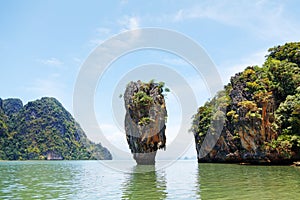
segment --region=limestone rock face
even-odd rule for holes
[[[218,162],[241,163],[266,164],[289,164],[296,160],[300,160],[300,150],[299,145],[293,140],[288,138],[299,138],[297,134],[284,135],[285,133],[279,125],[283,126],[280,120],[285,117],[279,109],[279,105],[283,106],[285,99],[278,103],[278,96],[274,95],[274,89],[262,81],[259,83],[263,89],[254,92],[250,90],[256,84],[250,74],[255,77],[260,75],[260,68],[248,67],[244,72],[238,73],[231,78],[230,82],[221,93],[217,94],[215,98],[200,108],[195,116],[192,129],[194,133],[196,144],[196,148],[198,155],[198,162]],[[208,131],[214,132],[214,127],[210,126],[217,120],[216,113],[221,112],[225,118],[224,126],[221,131],[221,134],[211,151],[204,149],[207,153],[204,157],[200,156],[202,144]],[[299,120],[299,116],[295,111],[291,111],[294,118]],[[294,123],[289,126],[299,129],[299,124]],[[299,105],[299,101],[292,104],[288,101],[287,105]],[[264,81],[271,81],[265,77]],[[298,92],[295,90],[296,96]],[[290,95],[288,98],[294,97]],[[284,131],[292,129],[288,128]]]
[[[210,100],[200,107],[194,117],[191,130],[194,134],[198,156],[198,162],[231,162],[262,164],[291,164],[300,160],[300,54],[300,42],[292,42],[270,48],[268,54],[264,63],[261,67],[257,66],[249,66],[244,70],[231,77],[230,82]]]
[[[240,80],[241,74],[240,72],[231,78],[231,85],[232,89],[229,93],[230,101],[226,109],[227,113],[234,110],[235,116],[227,116],[221,135],[211,152],[204,157],[197,160],[200,162],[237,162],[262,163],[267,163],[271,162],[275,163],[284,162],[284,158],[280,156],[277,152],[272,152],[265,148],[265,144],[270,142],[277,137],[277,134],[272,127],[276,108],[274,102],[274,97],[266,93],[259,99],[256,98],[253,93],[249,92],[246,88],[246,82]],[[201,147],[200,142],[195,144],[198,151]],[[198,137],[196,140],[200,140]]]
[[[158,149],[165,149],[166,141],[166,137],[165,133],[166,125],[165,126],[166,121],[167,113],[163,92],[163,84],[150,82],[151,83],[144,83],[140,81],[135,82],[131,82],[127,85],[124,97],[126,111],[125,122],[125,128],[127,141],[134,158],[138,164],[155,164],[155,159],[156,153]]]

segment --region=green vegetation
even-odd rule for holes
[[[138,106],[142,107],[149,106],[153,103],[153,98],[149,96],[146,92],[142,91],[138,91],[138,92],[134,94],[133,99],[133,100],[137,107]]]
[[[211,100],[205,103],[205,105],[199,108],[197,113],[194,117],[191,131],[194,133],[197,144],[201,144],[208,130],[212,129],[216,114],[221,112],[226,117],[223,132],[230,133],[236,137],[238,131],[249,134],[254,138],[258,138],[255,142],[260,145],[260,150],[265,151],[267,147],[270,152],[282,152],[286,157],[290,157],[295,154],[299,156],[300,152],[300,41],[270,48],[265,62],[262,67],[256,66],[247,67],[243,72],[237,74],[231,78],[231,82],[218,94]]]
[[[111,156],[108,150],[101,146],[101,144],[95,144],[88,140],[84,132],[76,122],[69,112],[67,112],[59,102],[53,98],[41,98],[43,99],[31,102],[24,106],[16,108],[16,104],[11,100],[4,100],[5,103],[0,104],[0,159],[5,160],[27,160],[62,159],[72,160],[101,159],[111,159]]]
[[[165,83],[163,82],[155,83],[155,82],[154,78],[147,83],[141,82],[142,81],[138,82],[141,84],[139,91],[138,91],[133,95],[132,100],[135,106],[139,111],[138,124],[143,126],[149,124],[149,123],[154,120],[150,118],[148,110],[150,109],[150,107],[154,105],[154,100],[150,93],[152,89],[153,90],[157,90],[159,91],[157,92],[164,96],[167,94],[163,94],[164,90],[166,92],[170,92],[170,89],[165,87]]]
[[[269,53],[268,57],[271,58],[282,61],[286,61],[291,63],[295,63],[296,65],[300,66],[300,43],[298,42],[293,42],[289,43],[285,43],[287,44],[281,46],[279,45],[275,47],[269,49]]]
[[[300,148],[300,93],[296,93],[295,95],[289,95],[284,102],[282,102],[276,111],[275,118],[276,122],[275,124],[275,128],[277,131],[281,131],[282,135],[278,139],[280,142],[284,138],[288,141],[292,148]]]
[[[201,144],[202,143],[204,138],[208,131],[213,134],[215,133],[217,127],[213,125],[214,122],[223,121],[224,119],[225,111],[224,109],[228,106],[230,102],[230,98],[225,91],[220,91],[213,99],[207,102],[206,102],[204,106],[199,107],[197,114],[193,116],[193,124],[191,128],[192,132],[196,133],[195,136],[197,144]]]
[[[138,124],[143,126],[144,125],[148,124],[152,121],[155,121],[149,117],[143,117],[139,120]]]

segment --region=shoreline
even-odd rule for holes
[[[252,166],[291,166],[300,167],[300,161],[296,161],[284,162],[280,163],[280,162],[273,163],[275,162],[208,162],[198,161],[198,164],[229,164],[243,165]]]
[[[289,166],[300,167],[300,161],[294,161],[282,163],[262,162],[202,162],[204,161],[200,162],[195,160],[188,160],[192,162],[194,162],[194,161],[198,164],[229,164],[239,165],[244,166],[242,165],[251,166]],[[119,161],[117,160],[0,160],[0,163],[7,162],[38,162],[36,161],[43,162],[51,162],[64,161],[68,162],[73,161]],[[180,160],[183,161],[187,161],[185,160]]]

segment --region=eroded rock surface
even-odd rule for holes
[[[155,159],[156,153],[158,149],[165,149],[166,141],[166,137],[165,133],[167,112],[164,98],[163,91],[164,83],[153,83],[155,82],[144,83],[140,81],[136,82],[131,82],[127,85],[124,97],[126,112],[125,120],[125,124],[126,136],[129,147],[137,164],[155,164]]]
[[[236,74],[230,79],[230,83],[212,99],[199,108],[197,113],[194,117],[192,129],[195,137],[198,162],[230,162],[264,164],[289,164],[300,160],[300,75],[300,67],[299,63],[300,57],[300,43],[287,43],[287,44],[269,49],[270,53],[262,67],[256,66],[249,66],[242,72]],[[216,144],[205,139],[207,135],[216,140]],[[222,123],[219,129],[215,124]]]

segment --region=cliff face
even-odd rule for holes
[[[203,158],[198,158],[198,162],[234,162],[267,163],[282,164],[291,162],[300,159],[300,86],[300,65],[291,61],[300,61],[300,43],[290,43],[285,45],[272,48],[268,57],[263,67],[254,66],[246,68],[243,72],[239,73],[232,77],[229,84],[210,101],[200,108],[194,118],[192,130],[194,133],[197,152],[199,153],[203,141],[208,130],[213,131],[211,125],[216,119],[216,113],[220,113],[226,117],[224,126],[222,130],[221,135],[213,149]]]
[[[165,104],[164,95],[162,94],[164,85],[163,83],[143,83],[140,81],[135,82],[131,82],[127,85],[124,97],[126,111],[125,122],[125,128],[127,141],[134,158],[138,164],[155,164],[155,159],[156,153],[158,149],[165,149],[166,139],[165,133],[166,125],[165,126],[166,121],[167,113]]]
[[[9,160],[24,160],[65,159],[72,160],[79,159],[111,159],[111,155],[109,151],[100,144],[95,144],[88,140],[85,134],[78,124],[67,110],[62,105],[62,104],[53,98],[44,97],[42,99],[30,102],[24,106],[21,100],[17,99],[7,99],[0,102],[1,107],[0,112],[0,159]]]

